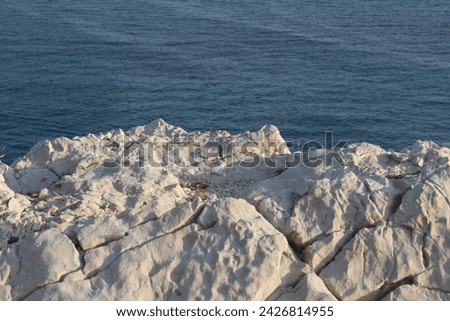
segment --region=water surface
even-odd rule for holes
[[[386,148],[402,149],[418,139],[429,139],[439,142],[449,141],[450,65],[450,2],[446,0],[409,1],[345,0],[334,1],[306,0],[256,1],[154,0],[111,1],[89,0],[1,0],[0,5],[0,145],[8,145],[7,163],[23,155],[39,140],[62,136],[82,135],[143,124],[159,117],[189,130],[212,128],[240,131],[257,129],[267,123],[276,124],[286,139],[323,139],[324,130],[333,130],[336,138],[377,143]]]

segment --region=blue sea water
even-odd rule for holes
[[[212,128],[237,131],[257,129],[267,123],[276,124],[286,139],[323,139],[324,131],[333,130],[335,138],[376,143],[386,148],[402,149],[418,139],[429,139],[439,142],[450,141],[450,0],[280,0],[274,1],[244,0],[0,0],[0,145],[8,145],[5,161],[10,162],[26,153],[38,140],[62,136],[75,136],[144,124],[158,117],[190,130]]]

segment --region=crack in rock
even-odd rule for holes
[[[388,283],[384,284],[377,292],[379,293],[373,298],[369,298],[371,299],[369,300],[380,301],[387,296],[387,295],[395,290],[401,286],[406,285],[410,285],[414,284],[414,277],[416,276],[408,276],[397,282],[393,283]],[[361,300],[366,300],[363,298],[361,298]]]
[[[207,204],[200,204],[193,214],[186,221],[186,222],[180,225],[169,231],[151,238],[141,243],[136,244],[123,250],[118,253],[115,253],[117,256],[110,262],[106,265],[100,269],[96,269],[86,274],[86,279],[91,279],[107,269],[118,260],[126,253],[140,248],[148,244],[149,243],[157,240],[168,235],[174,234],[189,226],[189,225],[196,224],[197,219],[201,215],[205,208]],[[111,244],[115,242],[110,242]]]
[[[317,270],[316,272],[320,277],[320,273],[333,262],[336,258],[342,251],[355,237],[361,230],[366,229],[370,229],[375,227],[378,225],[367,225],[367,226],[351,231],[351,234],[347,237],[345,238],[344,243],[342,246],[338,247],[338,248],[334,255]],[[334,296],[338,297],[337,295]]]
[[[60,277],[60,279],[54,282],[47,283],[39,286],[35,288],[28,293],[20,297],[17,297],[16,300],[19,301],[25,301],[36,292],[47,287],[55,284],[62,283],[66,278],[68,276],[72,274],[82,270],[81,268],[76,269],[76,270],[68,272]]]

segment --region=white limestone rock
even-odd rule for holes
[[[3,297],[10,297],[14,300],[25,298],[40,287],[60,281],[63,276],[80,268],[81,264],[79,255],[72,242],[63,234],[55,230],[50,229],[38,234],[25,238],[20,244],[2,251],[0,258],[0,283],[3,287]]]
[[[291,168],[275,178],[258,183],[254,186],[250,186],[244,194],[249,201],[275,226],[286,235],[288,235],[290,240],[300,247],[306,246],[323,236],[348,229],[360,228],[380,221],[385,218],[385,214],[379,210],[372,200],[371,195],[365,184],[351,171],[340,168],[329,168],[325,173],[318,173],[312,169],[303,167]]]
[[[131,249],[144,244],[156,238],[173,232],[187,225],[194,220],[197,212],[202,210],[202,206],[197,202],[184,203],[177,207],[163,214],[155,219],[134,227],[128,230],[123,238],[100,247],[95,248],[88,250],[85,254],[85,265],[82,271],[87,275],[92,275],[104,269],[117,259],[121,255],[125,252]]]
[[[12,212],[14,212],[21,213],[31,205],[31,203],[27,197],[23,195],[19,194],[17,194],[10,198],[8,202],[8,210]]]
[[[178,179],[166,170],[159,168],[132,166],[134,167],[106,168],[100,165],[96,165],[89,171],[81,171],[63,179],[57,186],[53,186],[52,190],[60,194],[70,195],[80,200],[71,211],[80,217],[90,216],[94,213],[101,213],[105,215],[119,215],[127,226],[134,226],[148,219],[152,214],[157,215],[177,206],[181,202],[186,199],[186,195],[179,184]],[[150,208],[151,212],[145,210]]]
[[[356,143],[341,151],[341,154],[347,166],[360,176],[372,175],[389,178],[402,177],[417,175],[421,169],[416,163],[412,162],[410,152],[407,151],[400,153],[385,150],[379,146],[367,143]]]
[[[4,164],[0,159],[0,181],[2,180],[1,176],[8,170],[8,165]]]
[[[450,167],[446,167],[435,173],[428,178],[420,185],[414,188],[406,193],[398,210],[392,217],[392,223],[404,226],[421,232],[433,237],[450,237],[450,182]]]
[[[338,299],[345,300],[367,300],[376,299],[384,289],[388,286],[419,274],[425,270],[422,258],[422,236],[418,233],[401,228],[392,228],[381,225],[377,227],[362,229],[339,253],[330,264],[320,272],[319,276]]]
[[[277,231],[250,205],[243,200],[224,199],[207,207],[197,219],[197,224],[191,224],[174,233],[170,233],[123,253],[106,269],[90,279],[69,284],[64,282],[46,287],[36,292],[29,299],[36,300],[47,299],[143,300],[263,300],[276,290],[291,287],[297,282],[297,278],[308,272],[307,266],[296,259],[285,238]]]
[[[143,141],[151,137],[173,138],[174,137],[182,137],[188,134],[185,130],[179,127],[169,124],[162,119],[156,119],[147,125],[141,126],[136,127],[126,132],[130,139],[134,141]]]
[[[433,142],[429,141],[417,141],[412,147],[410,152],[411,158],[412,163],[417,166],[419,167],[423,167],[426,161],[429,160],[430,150],[434,150],[439,148],[439,146]]]
[[[0,175],[0,205],[7,203],[10,199],[14,197],[15,193],[10,189],[4,181],[2,181],[3,177],[4,176]]]
[[[143,164],[155,167],[167,167],[177,172],[185,166],[203,167],[203,171],[224,163],[229,165],[249,158],[249,154],[264,157],[269,157],[275,154],[289,154],[290,152],[276,127],[271,125],[266,125],[256,132],[247,132],[240,134],[232,134],[226,131],[187,132],[180,128],[170,125],[159,119],[148,125],[134,128],[126,133],[126,161],[133,163],[141,161]]]
[[[25,171],[26,169],[37,168],[46,168],[57,176],[61,177],[65,175],[70,175],[74,173],[80,163],[86,160],[94,161],[105,156],[101,154],[101,137],[91,135],[87,137],[70,139],[64,137],[55,139],[51,141],[42,141],[35,145],[25,157],[17,161],[13,166],[16,170],[26,172],[27,176],[32,174]]]
[[[423,287],[438,290],[444,292],[450,292],[450,278],[448,277],[450,270],[449,262],[448,258],[450,254],[450,240],[447,236],[438,237],[425,235],[423,238],[424,241],[423,256],[425,263],[428,268],[427,270],[417,276],[416,280],[416,284]]]
[[[396,152],[366,143],[357,143],[338,151],[322,149],[309,151],[310,163],[295,164],[306,156],[299,152],[291,154],[277,128],[268,124],[256,132],[232,133],[221,130],[189,132],[160,120],[125,131],[119,129],[86,137],[64,138],[40,142],[23,158],[10,167],[0,163],[0,299],[155,300],[244,300],[359,300],[364,299],[415,300],[429,298],[446,300],[450,289],[449,275],[450,239],[450,147],[419,140],[411,148]],[[313,166],[315,161],[326,159],[330,152],[339,154],[343,161]]]
[[[0,300],[3,301],[8,301],[12,300],[11,293],[11,287],[9,286],[1,285],[0,283]]]
[[[31,168],[26,168],[18,170],[14,170],[10,169],[9,171],[5,173],[5,181],[9,187],[17,193],[24,194],[28,194],[39,193],[41,190],[50,186],[56,182],[59,181],[59,177],[54,173],[48,169],[43,167],[33,167]]]
[[[293,289],[286,292],[276,299],[279,301],[335,301],[337,300],[331,292],[327,288],[323,282],[314,272],[310,272],[303,277]]]
[[[320,238],[304,249],[302,253],[303,255],[303,261],[309,265],[317,274],[336,256],[343,246],[347,244],[356,233],[352,230],[345,230],[332,233]]]
[[[418,232],[422,234],[424,245],[423,252],[423,256],[427,270],[417,276],[416,281],[418,285],[428,288],[446,291],[450,291],[450,282],[448,276],[450,272],[448,260],[450,253],[450,221],[449,217],[450,213],[450,167],[445,167],[437,171],[424,180],[423,183],[405,194],[402,204],[397,211],[392,217],[392,223]]]
[[[402,285],[391,292],[383,298],[383,301],[450,301],[450,294],[439,290],[425,288],[413,285]]]
[[[92,217],[82,223],[83,225],[77,234],[77,238],[80,245],[83,250],[86,251],[99,246],[109,243],[113,241],[118,240],[126,236],[129,229],[123,225],[120,221],[111,217]]]

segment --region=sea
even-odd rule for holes
[[[237,132],[258,129],[265,124],[275,124],[287,140],[324,140],[325,131],[333,131],[335,140],[365,141],[398,150],[411,145],[417,140],[432,140],[438,143],[450,142],[450,0],[263,0],[0,0],[0,146],[7,146],[3,162],[10,163],[22,156],[38,141],[63,136],[70,137],[102,132],[117,128],[128,129],[160,118],[188,130],[222,129]]]

